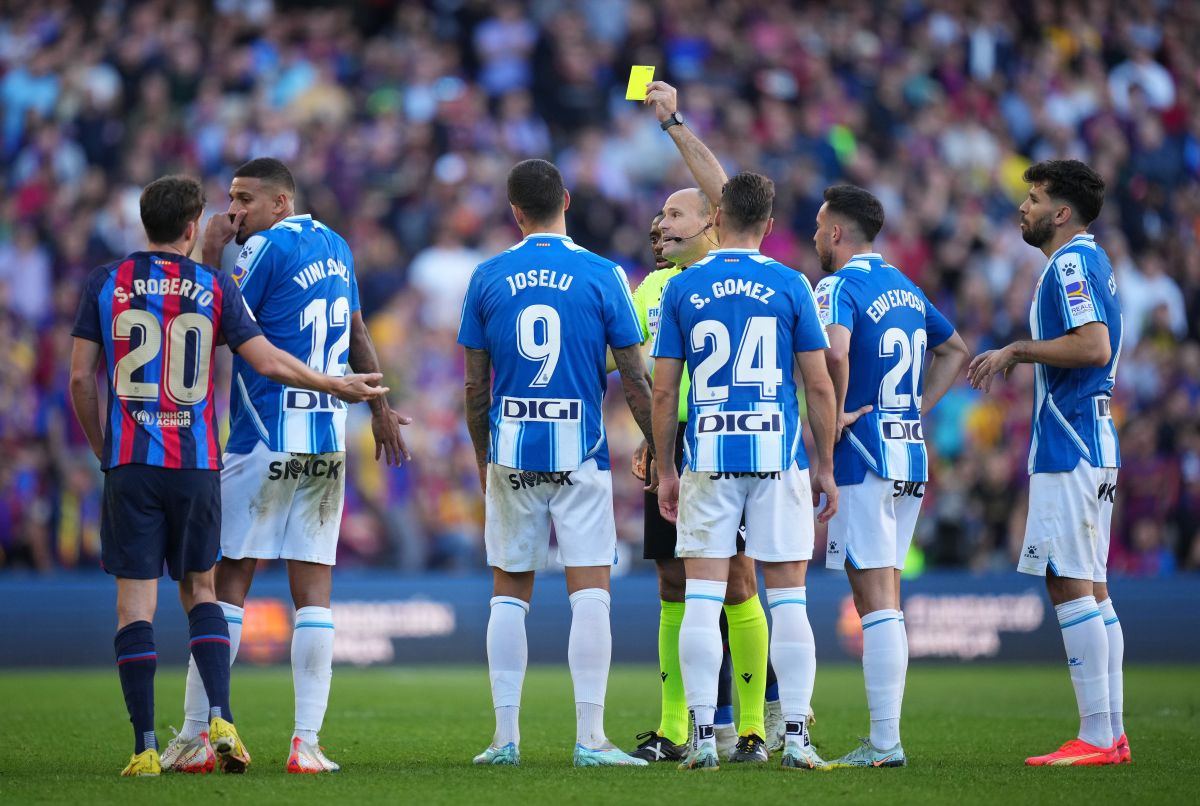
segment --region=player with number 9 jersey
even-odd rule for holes
[[[605,357],[608,344],[618,348],[640,344],[643,336],[623,268],[584,249],[562,234],[536,233],[476,268],[465,296],[458,342],[466,347],[489,351],[495,371],[491,409],[489,461],[500,466],[535,472],[573,471],[591,459],[599,470],[610,470],[602,407],[606,386]]]

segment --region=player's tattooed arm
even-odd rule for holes
[[[955,331],[948,340],[929,350],[933,355],[929,368],[925,375],[921,405],[921,414],[925,415],[932,410],[957,379],[970,358],[969,351],[961,336]]]
[[[808,421],[816,448],[816,461],[812,473],[812,489],[815,506],[821,492],[826,494],[826,505],[818,514],[818,522],[828,523],[838,509],[838,491],[833,478],[833,449],[837,419],[836,396],[833,383],[828,371],[823,349],[795,353],[796,359],[803,380],[807,409]]]
[[[625,397],[635,421],[648,441],[653,438],[653,430],[651,418],[651,380],[641,349],[641,345],[633,345],[623,348],[613,348],[612,353],[621,378]]]
[[[712,152],[686,124],[672,126],[668,132],[701,190],[710,200],[714,208],[720,203],[723,188],[728,178],[723,168]],[[677,112],[677,90],[666,82],[655,81],[648,84],[645,104],[654,106],[656,115],[661,124]]]
[[[465,348],[465,413],[468,429],[475,451],[481,486],[486,493],[486,474],[490,436],[489,412],[491,405],[491,365],[489,353],[485,350]]]
[[[678,426],[679,387],[684,369],[683,359],[660,357],[656,359],[654,382],[653,423],[655,453],[659,456],[669,457],[666,465],[660,466],[658,474],[658,501],[660,513],[665,520],[675,523],[678,511],[679,472],[670,457],[674,457]]]
[[[405,460],[412,460],[399,426],[411,424],[412,419],[391,409],[385,397],[379,397],[370,401],[372,416],[372,430],[376,447],[375,457],[377,461],[383,455],[388,465],[398,466]],[[352,371],[359,373],[381,373],[378,356],[360,311],[352,313],[350,330],[349,363]]]
[[[77,418],[96,457],[102,460],[104,437],[99,402],[99,394],[96,375],[101,359],[101,345],[86,339],[75,337],[71,354],[70,393],[72,404]]]
[[[368,401],[386,394],[389,388],[378,385],[382,378],[379,373],[369,374],[349,374],[342,376],[332,376],[317,372],[290,354],[272,345],[265,336],[257,335],[240,344],[236,351],[256,372],[280,384],[326,393],[349,403]]]

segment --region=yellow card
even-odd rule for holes
[[[626,100],[645,101],[647,93],[646,85],[653,81],[655,66],[648,66],[634,65],[632,67],[627,89]]]

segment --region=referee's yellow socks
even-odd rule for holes
[[[724,609],[728,624],[728,642],[734,673],[734,680],[738,696],[739,712],[739,735],[757,734],[761,738],[765,738],[764,715],[769,638],[766,616],[757,593],[749,599],[736,605],[725,604]]]
[[[659,629],[659,655],[662,690],[661,720],[658,732],[674,744],[683,744],[689,737],[689,720],[679,655],[679,636],[685,608],[684,603],[661,600]]]

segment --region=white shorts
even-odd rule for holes
[[[793,464],[788,470],[771,473],[723,473],[685,470],[681,476],[677,529],[676,556],[682,558],[728,558],[736,554],[740,520],[745,516],[745,552],[747,556],[765,562],[807,561],[812,557],[814,542],[814,515],[808,471]]]
[[[1057,576],[1105,583],[1117,468],[1095,468],[1083,460],[1070,472],[1035,473],[1031,475],[1026,530],[1018,566],[1019,572],[1045,577],[1047,566]]]
[[[913,536],[926,486],[925,482],[908,482],[885,479],[868,470],[862,483],[839,486],[839,509],[829,524],[826,554],[826,569],[841,570],[848,564],[855,569],[894,568],[902,570]]]
[[[298,560],[334,566],[345,495],[345,453],[302,454],[270,451],[260,440],[249,454],[224,454],[221,477],[222,507],[221,547],[223,556],[233,559],[249,558]]]
[[[485,542],[488,565],[510,572],[537,571],[547,565],[551,522],[557,539],[559,563],[567,567],[612,566],[615,556],[616,540],[611,471],[598,469],[595,459],[588,459],[575,471],[547,472],[524,471],[489,463],[485,501]]]

